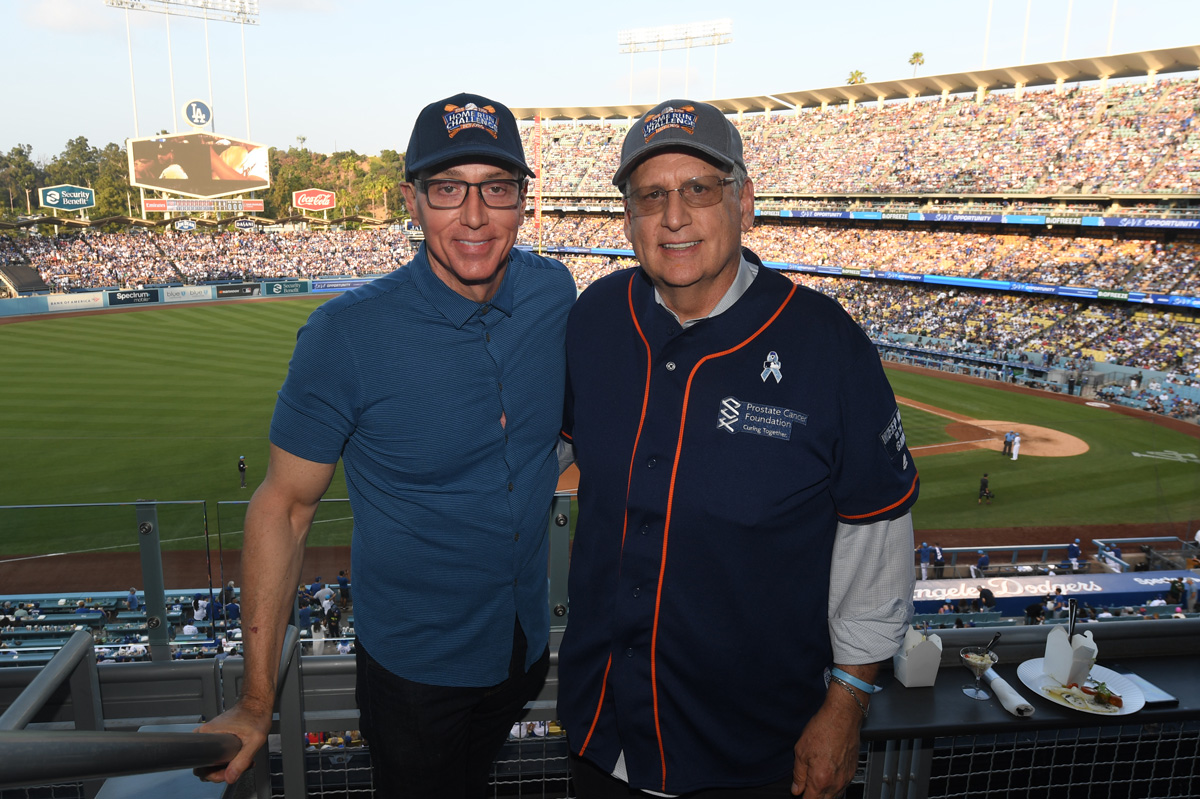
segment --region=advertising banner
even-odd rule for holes
[[[254,296],[258,296],[261,292],[261,285],[257,283],[245,283],[241,284],[233,284],[219,285],[215,286],[215,293],[217,298],[224,298]]]
[[[148,198],[143,201],[143,207],[146,212],[261,212],[264,208],[264,201],[252,199],[239,200],[185,199],[161,198]]]
[[[1007,224],[1046,224],[1046,217],[1042,215],[1004,215],[1001,220]]]
[[[103,295],[100,291],[74,294],[52,295],[46,297],[49,311],[64,311],[103,307]]]
[[[299,209],[307,211],[322,211],[331,210],[336,207],[336,192],[315,188],[310,188],[292,193],[292,205]]]
[[[263,295],[278,296],[282,296],[306,294],[310,291],[308,281],[263,281],[262,286]]]
[[[186,219],[176,220],[173,227],[178,231],[186,232],[187,231],[194,231],[198,225],[194,220]]]
[[[107,305],[111,306],[144,304],[160,302],[160,289],[132,289],[131,290],[115,291],[106,292],[107,296]]]
[[[311,291],[315,293],[332,292],[340,292],[352,289],[370,282],[370,279],[362,279],[348,278],[345,279],[315,280],[311,281]]]
[[[62,184],[38,189],[39,207],[71,211],[77,211],[95,206],[95,194],[92,189],[68,184]]]
[[[270,187],[268,148],[264,145],[215,134],[197,132],[127,140],[128,162],[130,185],[190,197],[211,198],[263,189]]]
[[[182,287],[169,287],[164,290],[164,298],[165,302],[189,302],[210,300],[213,299],[213,294],[212,287],[208,286],[184,286]]]
[[[255,230],[256,226],[254,220],[242,218],[244,219],[238,219],[234,221],[234,227],[239,230],[248,232]]]

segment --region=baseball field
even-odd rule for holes
[[[263,476],[268,456],[268,429],[276,391],[283,380],[297,329],[325,296],[290,300],[237,301],[182,307],[1,320],[0,329],[0,438],[5,458],[0,480],[0,584],[25,583],[32,571],[84,568],[99,578],[109,567],[109,554],[136,553],[137,539],[129,506],[31,509],[30,505],[194,501],[159,507],[160,533],[176,561],[196,560],[193,550],[208,548],[238,549],[244,503]],[[1070,529],[1085,527],[1189,537],[1200,520],[1200,428],[1141,413],[970,379],[891,367],[888,373],[901,407],[909,445],[920,467],[922,489],[914,514],[918,535],[935,536],[947,546],[1002,544],[1018,532],[1026,539],[1054,543]],[[340,548],[349,544],[349,508],[339,501],[323,506],[309,546]],[[1019,461],[1000,455],[1000,438],[1011,428],[1023,433]],[[995,498],[991,506],[976,504],[979,477],[987,471]],[[327,497],[345,498],[345,487],[339,470]],[[248,489],[241,489],[236,461],[246,456]],[[66,552],[53,559],[27,557]]]

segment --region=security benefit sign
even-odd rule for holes
[[[153,189],[187,197],[212,198],[263,189],[270,187],[269,148],[264,145],[209,133],[194,132],[190,133],[127,140],[130,184],[135,187]]]
[[[66,184],[52,186],[38,189],[39,207],[70,211],[78,211],[95,206],[95,192],[90,188]]]

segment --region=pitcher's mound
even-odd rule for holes
[[[1018,456],[1025,455],[1048,457],[1066,457],[1084,454],[1089,450],[1088,444],[1079,438],[1061,431],[1027,424],[1002,421],[977,421],[972,424],[994,434],[994,438],[978,445],[998,452],[1003,450],[1003,436],[1011,430],[1021,434],[1021,444]]]

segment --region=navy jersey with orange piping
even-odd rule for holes
[[[574,751],[610,771],[622,749],[631,786],[676,794],[707,787],[759,785],[785,777],[792,769],[792,746],[824,698],[823,669],[832,660],[827,623],[829,566],[838,521],[863,525],[904,515],[916,499],[918,482],[894,400],[874,347],[836,302],[761,266],[751,286],[727,311],[685,329],[655,300],[652,286],[641,269],[625,270],[596,282],[579,297],[568,322],[568,385],[563,437],[573,443],[580,473],[579,514],[571,561],[569,622],[559,654],[559,713]]]

